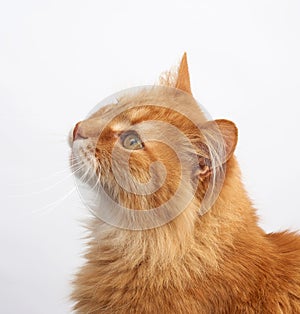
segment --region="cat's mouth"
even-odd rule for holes
[[[80,133],[79,128],[79,123],[77,123],[74,128],[69,131],[68,140],[69,145],[71,149],[70,161],[70,165],[71,169],[74,174],[79,180],[88,182],[90,178],[96,174],[97,170],[97,164],[95,156],[95,151],[92,139],[85,137]]]

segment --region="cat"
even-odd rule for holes
[[[71,141],[72,149],[72,161],[79,177],[95,177],[87,184],[91,190],[95,188],[110,200],[103,203],[89,223],[90,236],[85,265],[80,269],[73,283],[72,299],[75,313],[260,313],[300,313],[300,237],[297,233],[285,232],[266,234],[258,225],[258,218],[241,180],[239,166],[234,155],[238,137],[237,128],[233,122],[224,119],[209,121],[192,96],[187,58],[185,53],[176,72],[166,72],[160,81],[160,86],[138,90],[117,99],[117,103],[112,103],[100,108],[86,119],[76,124]],[[173,126],[190,141],[190,146],[181,144],[179,134],[167,131],[168,126]],[[154,208],[160,208],[149,220],[147,214]],[[206,198],[209,187],[218,192]],[[183,178],[181,168],[191,164]],[[135,193],[134,189],[140,185],[145,193]],[[164,167],[150,167],[156,161],[160,162]],[[175,150],[183,152],[181,158]],[[176,194],[181,187],[180,194]]]

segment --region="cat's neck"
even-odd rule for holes
[[[234,157],[229,162],[225,180],[220,194],[212,209],[202,216],[197,215],[196,209],[190,209],[186,211],[170,223],[161,227],[149,230],[136,231],[119,229],[98,221],[92,222],[92,235],[93,237],[91,249],[95,254],[88,254],[89,257],[93,256],[104,260],[123,259],[125,264],[134,267],[146,261],[149,265],[149,269],[153,267],[165,268],[175,264],[188,256],[191,256],[206,265],[210,264],[213,267],[217,267],[220,259],[222,259],[223,251],[233,246],[235,239],[245,233],[255,233],[259,235],[262,231],[257,225],[257,219],[254,210],[241,182],[239,167]]]

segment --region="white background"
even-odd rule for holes
[[[114,1],[64,1],[0,1],[0,68],[1,140],[0,299],[0,313],[51,314],[71,312],[68,297],[72,275],[82,262],[83,241],[84,231],[79,221],[88,215],[80,201],[68,168],[69,148],[65,139],[69,129],[103,98],[119,90],[133,86],[154,83],[160,72],[177,63],[184,51],[188,52],[193,92],[197,100],[202,103],[214,118],[229,118],[237,124],[240,134],[237,152],[246,185],[261,218],[261,225],[268,231],[289,228],[300,229],[300,208],[299,187],[300,173],[299,124],[300,104],[300,1],[285,0],[213,1]]]

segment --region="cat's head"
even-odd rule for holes
[[[184,54],[177,72],[173,74],[167,73],[161,80],[161,85],[131,89],[118,94],[114,103],[106,103],[74,127],[71,140],[72,152],[72,164],[77,177],[85,188],[80,189],[87,204],[100,219],[112,224],[126,228],[139,229],[156,227],[168,222],[189,208],[202,214],[210,208],[220,189],[225,175],[225,165],[234,152],[237,140],[237,130],[234,124],[227,120],[208,121],[192,95],[186,55]]]

